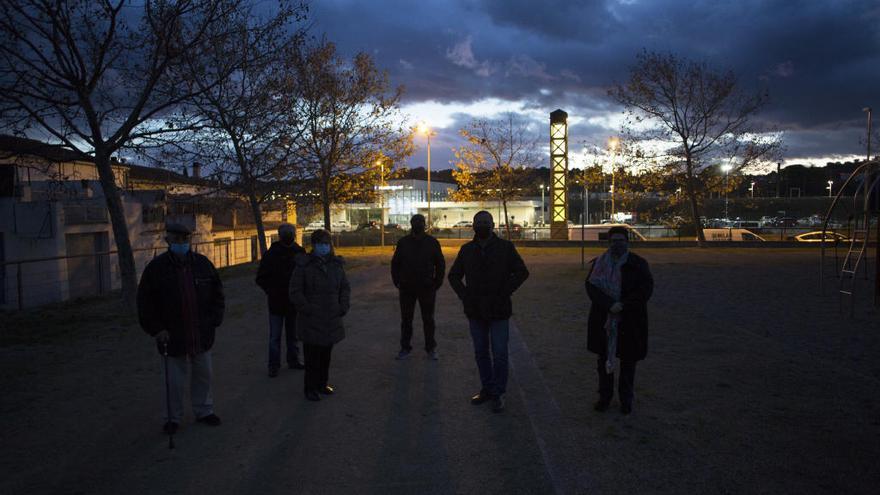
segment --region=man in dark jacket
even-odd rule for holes
[[[289,284],[295,265],[295,257],[306,252],[295,240],[295,227],[287,222],[278,227],[279,240],[273,243],[261,260],[257,275],[256,282],[267,295],[269,311],[268,377],[277,377],[280,365],[281,343],[282,331],[286,330],[287,363],[290,369],[304,369],[299,357],[298,341],[296,335],[296,313],[295,308],[288,298]]]
[[[418,300],[420,309],[425,340],[425,350],[433,360],[437,360],[434,313],[436,296],[436,292],[442,285],[445,274],[445,262],[439,242],[433,237],[425,233],[426,225],[424,215],[416,214],[411,219],[411,233],[398,241],[391,263],[391,275],[394,286],[399,289],[399,299],[401,311],[401,329],[400,350],[396,359],[402,360],[408,357],[412,349],[411,343],[415,305]]]
[[[184,225],[169,224],[166,228],[169,250],[150,261],[142,274],[138,289],[137,300],[139,323],[147,334],[156,337],[159,353],[167,354],[169,395],[164,430],[171,435],[176,431],[183,417],[183,394],[188,360],[192,366],[191,389],[192,408],[197,421],[213,426],[219,425],[221,421],[214,413],[212,391],[212,363],[210,350],[214,342],[215,330],[223,321],[225,302],[222,284],[212,263],[204,256],[190,250],[191,231]]]
[[[511,296],[530,274],[512,242],[497,237],[493,232],[494,222],[490,213],[483,211],[476,214],[473,221],[474,239],[462,246],[449,273],[450,284],[464,305],[464,312],[468,318],[482,387],[479,393],[470,398],[473,405],[478,405],[491,399],[493,412],[501,412],[504,408],[503,394],[507,391],[509,320],[512,313]]]
[[[333,253],[330,233],[320,228],[311,234],[312,253],[298,255],[296,259],[296,267],[290,281],[289,298],[295,304],[297,311],[297,329],[298,335],[303,344],[305,364],[304,383],[304,396],[311,401],[320,401],[320,394],[331,395],[336,391],[328,382],[330,361],[333,346],[345,338],[343,319],[350,309],[350,286],[345,273],[343,259]]]
[[[592,302],[588,322],[588,349],[598,355],[599,398],[594,407],[597,411],[607,411],[613,396],[613,374],[615,357],[620,358],[619,396],[622,414],[631,413],[634,394],[634,378],[636,362],[646,357],[648,328],[647,305],[653,290],[653,279],[647,262],[636,254],[628,251],[628,232],[625,227],[617,226],[609,229],[609,249],[602,255],[593,260],[585,282],[587,292]]]

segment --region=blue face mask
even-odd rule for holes
[[[190,243],[169,243],[169,249],[173,254],[183,257],[190,249]]]
[[[331,247],[329,243],[318,243],[314,245],[314,253],[319,256],[326,256],[331,252]]]

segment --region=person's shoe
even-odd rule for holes
[[[321,401],[320,397],[316,391],[312,390],[309,390],[305,392],[305,398],[310,401]]]
[[[435,361],[439,360],[439,354],[437,350],[433,350],[428,352],[428,355],[430,359]]]
[[[492,403],[492,413],[500,413],[504,410],[505,406],[505,402],[503,396],[503,395],[493,397]]]
[[[320,389],[319,388],[319,393],[326,395],[332,395],[335,393],[335,389],[331,385],[327,385]]]
[[[305,369],[305,367],[303,363],[298,359],[294,361],[287,364],[289,369],[301,370]]]
[[[400,350],[395,359],[398,360],[406,360],[409,356],[411,352],[412,351],[403,349],[401,350]]]
[[[610,400],[608,401],[600,399],[600,400],[595,403],[593,409],[594,407],[594,410],[599,412],[603,412],[607,411],[610,406]]]
[[[491,394],[484,391],[480,391],[479,393],[471,397],[470,401],[472,405],[480,405],[492,398]]]
[[[270,368],[268,371],[268,376],[271,378],[277,377],[279,372],[277,368]]]
[[[632,410],[632,404],[624,403],[623,403],[620,408],[621,412],[623,415],[627,415],[631,414]]]
[[[171,435],[175,434],[177,432],[179,425],[178,423],[170,421],[169,421],[164,424],[163,429],[164,433]]]
[[[197,421],[205,424],[211,426],[220,426],[221,422],[220,418],[216,415],[212,413],[206,416],[197,419]]]

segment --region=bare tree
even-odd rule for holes
[[[764,160],[771,160],[781,144],[776,134],[762,133],[753,122],[754,115],[766,104],[766,93],[750,93],[742,89],[733,71],[716,71],[705,64],[684,59],[672,54],[663,54],[645,51],[640,54],[627,82],[616,86],[609,91],[610,96],[625,107],[627,115],[624,133],[636,143],[637,155],[670,173],[682,175],[684,192],[690,204],[691,216],[700,247],[705,241],[700,220],[700,200],[707,187],[701,179],[701,171],[721,163],[729,164],[735,172]]]
[[[243,6],[245,0],[145,0],[136,6],[125,0],[4,0],[0,5],[0,118],[2,127],[20,133],[38,130],[95,162],[106,201],[118,253],[123,299],[129,308],[134,309],[137,275],[119,187],[111,165],[111,156],[127,146],[136,146],[164,132],[180,130],[168,128],[167,119],[200,90],[183,77],[186,60],[213,45],[224,33],[211,29]]]
[[[536,159],[537,139],[529,123],[512,113],[508,113],[501,118],[494,120],[476,120],[460,131],[461,136],[466,139],[467,144],[455,150],[456,166],[453,175],[460,188],[451,194],[453,200],[460,201],[494,199],[501,202],[508,239],[510,237],[510,223],[508,217],[508,202],[522,196],[528,190],[523,181],[525,174],[517,173],[518,169],[534,166]]]
[[[281,5],[280,9],[267,20],[244,9],[229,18],[229,26],[216,26],[215,30],[232,33],[203,53],[203,59],[188,59],[189,75],[199,90],[191,102],[205,123],[191,133],[191,143],[185,143],[196,155],[212,164],[218,173],[229,179],[227,186],[245,197],[250,207],[257,231],[261,253],[266,251],[266,236],[262,218],[261,204],[274,193],[273,182],[291,177],[290,169],[301,130],[296,114],[292,112],[298,96],[298,82],[287,66],[288,57],[298,49],[304,38],[304,28],[296,25],[305,18],[306,10],[305,4]]]
[[[363,179],[377,176],[365,172],[372,167],[376,157],[383,156],[395,163],[412,153],[412,132],[405,127],[399,108],[403,87],[391,88],[387,74],[376,67],[372,58],[367,53],[359,53],[350,62],[339,56],[333,43],[321,41],[302,50],[292,60],[293,72],[299,85],[299,97],[294,112],[301,121],[303,131],[298,148],[297,158],[304,179],[313,181],[319,190],[318,198],[322,205],[325,228],[330,229],[330,204],[344,201],[364,191]]]

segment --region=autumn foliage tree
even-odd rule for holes
[[[638,151],[633,155],[668,174],[681,177],[683,192],[689,203],[691,218],[700,246],[705,242],[700,220],[700,199],[707,189],[704,171],[721,163],[730,164],[734,173],[764,160],[772,160],[780,144],[775,134],[763,132],[754,122],[754,117],[767,102],[766,93],[746,91],[732,70],[722,71],[711,68],[705,63],[688,60],[675,55],[645,51],[638,56],[627,81],[612,88],[609,95],[625,108],[627,119],[623,130]]]
[[[532,185],[525,183],[530,175],[521,173],[524,168],[533,166],[537,159],[537,140],[531,126],[525,121],[511,112],[496,120],[476,120],[459,131],[467,143],[453,151],[456,161],[453,176],[459,186],[458,190],[449,194],[454,201],[496,200],[501,203],[508,238],[510,238],[510,222],[508,216],[508,202],[526,195],[531,196]]]

